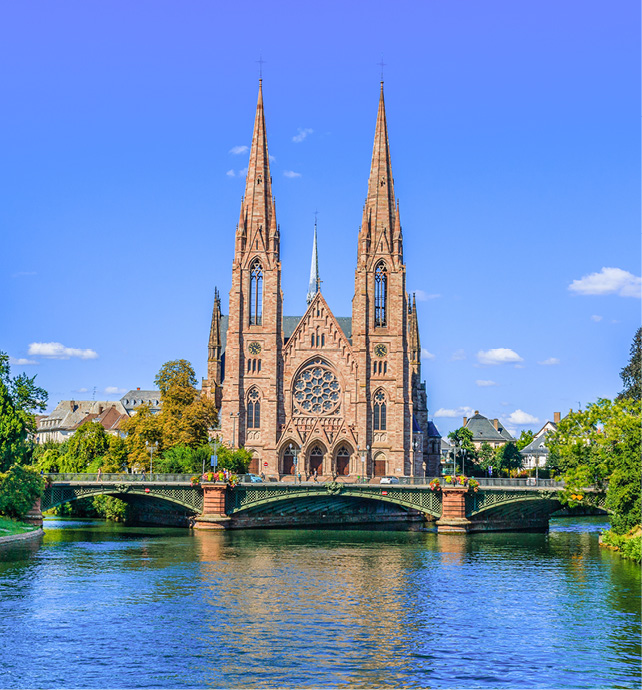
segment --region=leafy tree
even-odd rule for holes
[[[21,374],[13,378],[10,375],[9,356],[5,353],[0,351],[0,472],[5,471],[15,463],[25,464],[31,461],[33,443],[28,439],[36,433],[35,411],[44,411],[48,395],[45,390],[35,385],[35,376],[31,377]]]
[[[521,451],[524,448],[532,442],[534,438],[534,432],[531,430],[522,430],[519,438],[516,442],[517,449]]]
[[[611,523],[612,531],[617,534],[623,534],[640,523],[641,498],[640,477],[641,466],[640,457],[642,414],[642,404],[635,399],[624,398],[614,401],[600,399],[582,411],[571,413],[560,422],[556,432],[548,434],[547,443],[554,462],[563,475],[566,486],[563,498],[571,506],[590,501],[595,496],[582,490],[590,486],[606,492],[606,506],[612,512]]]
[[[185,445],[196,449],[207,443],[209,437],[208,430],[216,425],[217,415],[213,401],[205,397],[201,398],[196,387],[197,379],[190,363],[183,359],[168,362],[162,366],[155,380],[161,394],[162,408],[158,416],[162,434],[162,442],[164,449],[179,445]]]
[[[121,436],[109,435],[109,446],[107,454],[103,458],[101,469],[105,472],[115,473],[122,472],[127,468],[127,462],[128,458],[126,442]]]
[[[499,472],[506,472],[508,476],[511,470],[517,469],[522,466],[522,457],[516,445],[513,441],[496,448],[494,454],[494,466],[496,466]]]
[[[127,434],[125,441],[127,456],[127,463],[130,468],[140,468],[149,469],[150,459],[150,452],[145,443],[156,444],[157,453],[161,452],[163,447],[162,438],[162,429],[158,413],[154,414],[149,405],[142,405],[132,417],[123,423],[122,428]]]
[[[247,473],[252,457],[252,452],[244,448],[235,449],[235,450],[230,449],[225,446],[221,446],[218,451],[218,469],[226,469],[231,472],[237,474],[242,474]]]
[[[487,473],[489,467],[493,466],[495,455],[493,449],[488,442],[483,442],[480,447],[478,451],[478,464],[481,470]]]
[[[628,364],[621,370],[620,375],[624,385],[624,389],[618,397],[618,399],[627,398],[638,401],[642,401],[642,327],[637,330],[630,351],[630,359]]]
[[[94,509],[99,516],[111,521],[122,522],[126,522],[130,514],[130,506],[125,502],[115,497],[106,495],[98,495],[93,498],[93,505]]]
[[[461,468],[461,460],[464,459],[464,474],[471,474],[474,470],[477,457],[477,451],[472,441],[473,437],[473,432],[465,427],[461,427],[448,434],[448,438],[452,441],[455,448],[456,458],[456,464],[457,468]]]
[[[0,475],[0,512],[11,517],[22,517],[32,508],[37,499],[43,495],[44,489],[44,480],[34,468],[13,464],[7,473]]]
[[[60,471],[65,472],[86,472],[91,466],[98,467],[102,461],[102,457],[106,454],[109,448],[109,439],[103,426],[99,422],[89,421],[82,424],[74,434],[67,442],[66,452],[60,458]],[[97,459],[101,462],[96,463]]]

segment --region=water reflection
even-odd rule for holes
[[[231,532],[193,532],[167,528],[127,528],[111,524],[63,521],[49,524],[44,541],[0,552],[1,687],[338,687],[506,687],[517,688],[639,686],[639,569],[598,548],[596,531],[605,521],[586,518],[556,523],[549,534],[483,534],[467,536],[429,533],[287,530]]]

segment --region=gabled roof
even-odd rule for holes
[[[473,441],[479,442],[513,441],[515,440],[499,421],[497,430],[494,425],[489,419],[478,413],[477,412],[474,416],[467,420],[465,427],[473,433]]]
[[[537,454],[541,455],[548,454],[549,450],[545,445],[546,437],[549,432],[543,434],[534,438],[533,441],[523,448],[520,452],[522,455]]]
[[[287,342],[294,332],[303,316],[283,316],[282,323],[282,331],[284,342]],[[334,317],[342,331],[352,345],[352,317]],[[220,332],[222,352],[225,352],[226,346],[226,336],[228,327],[229,317],[226,315],[221,317],[220,326]]]
[[[160,396],[160,391],[152,390],[141,390],[137,389],[128,391],[120,400],[121,404],[126,408],[130,408],[135,405],[150,404],[154,407],[159,407],[161,399]]]

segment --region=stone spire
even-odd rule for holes
[[[401,235],[396,227],[398,220],[394,191],[394,182],[392,174],[384,98],[383,81],[381,87],[367,196],[364,208],[362,225],[360,234],[361,244],[361,254],[368,253],[399,254]]]
[[[249,249],[278,252],[278,240],[274,242],[274,235],[277,233],[275,207],[271,189],[271,179],[263,103],[262,80],[259,80],[259,89],[253,135],[246,180],[245,196],[242,201],[237,237],[237,250]]]
[[[220,295],[217,288],[215,288],[214,301],[211,324],[208,346],[207,377],[203,382],[203,390],[205,394],[213,399],[217,408],[221,405],[221,397],[222,361],[222,350],[221,317]]]
[[[317,224],[315,219],[314,235],[309,285],[306,302],[309,306],[317,292],[320,292],[320,280],[318,263],[317,242]]]

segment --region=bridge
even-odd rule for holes
[[[234,487],[218,482],[193,482],[191,475],[142,474],[46,474],[47,486],[39,506],[35,506],[29,517],[42,520],[42,512],[66,502],[97,495],[109,495],[122,499],[135,509],[139,519],[166,524],[186,524],[198,529],[234,529],[258,527],[345,525],[352,523],[376,523],[413,522],[419,524],[435,522],[439,532],[465,532],[524,530],[539,531],[547,529],[550,515],[561,507],[559,492],[565,487],[561,481],[528,479],[479,479],[479,487],[442,485],[437,491],[429,486],[430,478],[399,478],[399,484],[378,484],[367,482],[317,482],[267,481],[260,483],[241,483]],[[603,507],[603,496],[596,494],[596,505]]]

